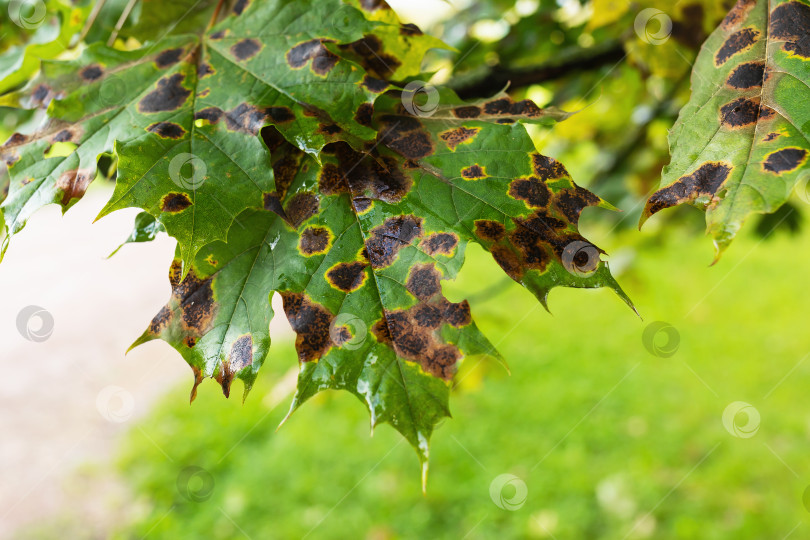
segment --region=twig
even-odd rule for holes
[[[107,43],[108,46],[112,46],[119,32],[132,10],[137,1],[138,0],[130,0],[126,6],[117,22],[113,31]]]
[[[217,20],[222,7],[225,1],[226,0],[219,0],[219,1],[211,18],[211,19],[208,24],[206,30],[211,29],[209,28],[213,27]]]
[[[614,64],[626,57],[623,45],[619,42],[587,56],[580,56],[563,63],[551,65],[547,64],[526,68],[516,69],[500,66],[495,66],[483,77],[475,83],[459,87],[455,89],[459,96],[465,100],[490,97],[502,89],[508,84],[511,90],[560,78],[578,71],[591,70],[606,65]]]
[[[78,39],[73,45],[77,45],[84,40],[95,21],[102,8],[103,8],[107,0],[98,0],[94,6],[92,11],[86,22]]]

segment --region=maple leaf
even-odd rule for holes
[[[704,44],[693,69],[691,100],[681,111],[677,122],[670,133],[671,163],[664,169],[660,189],[648,199],[640,223],[662,209],[686,203],[705,209],[708,233],[714,238],[718,259],[750,214],[773,212],[786,202],[793,188],[806,175],[810,142],[810,117],[807,106],[810,97],[810,5],[806,0],[740,0]]]
[[[243,380],[245,397],[270,351],[271,295],[279,293],[295,337],[300,370],[290,414],[322,389],[346,389],[368,406],[372,426],[389,422],[417,449],[426,479],[429,441],[436,424],[448,415],[451,383],[461,360],[479,355],[503,359],[474,323],[468,301],[452,302],[442,294],[442,281],[455,279],[470,241],[482,245],[509,276],[530,290],[545,305],[552,287],[611,288],[630,305],[601,257],[602,251],[579,234],[576,224],[584,207],[613,207],[575,183],[561,163],[538,153],[523,123],[549,123],[564,119],[567,114],[503,95],[465,104],[450,90],[433,88],[415,80],[424,51],[439,44],[412,25],[402,25],[384,2],[236,1],[230,14],[211,28],[188,34],[169,34],[132,51],[92,44],[75,60],[43,62],[42,73],[23,90],[0,97],[0,103],[47,108],[49,120],[33,135],[15,134],[1,149],[12,179],[8,197],[2,204],[8,229],[14,234],[37,207],[57,201],[66,209],[81,197],[95,176],[99,155],[113,151],[118,162],[115,193],[100,215],[129,206],[143,208],[129,241],[147,241],[163,230],[179,241],[169,276],[173,294],[133,346],[161,338],[178,350],[195,372],[192,400],[202,379],[215,378],[227,396],[235,379]],[[42,158],[54,143],[76,144],[67,155]]]

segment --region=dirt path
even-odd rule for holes
[[[10,537],[23,526],[52,518],[69,510],[87,516],[89,528],[101,532],[110,519],[103,501],[115,493],[115,486],[107,486],[102,496],[89,497],[88,489],[81,489],[80,464],[108,462],[119,437],[132,425],[132,420],[144,414],[157,397],[181,381],[192,382],[191,371],[178,354],[163,341],[150,342],[123,356],[126,350],[168,298],[170,291],[166,273],[174,252],[174,241],[164,235],[152,243],[126,246],[109,261],[104,258],[130,233],[136,210],[118,211],[92,226],[92,221],[109,196],[109,188],[92,191],[63,218],[55,205],[38,212],[23,231],[14,238],[0,269],[0,372],[0,479],[0,538]],[[41,306],[53,319],[53,333],[46,339],[39,338],[41,319],[35,316],[24,329],[34,340],[26,339],[18,329],[18,314],[29,306]],[[276,336],[292,332],[283,317],[275,318],[272,330]]]

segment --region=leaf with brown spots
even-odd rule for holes
[[[465,104],[451,90],[440,90],[438,107],[429,118],[412,114],[401,83],[418,74],[423,52],[438,43],[411,25],[402,25],[383,1],[232,1],[210,29],[170,36],[133,51],[92,44],[71,60],[44,63],[42,73],[23,90],[1,97],[2,103],[47,109],[48,119],[40,132],[13,135],[0,151],[12,177],[9,196],[0,206],[13,233],[38,207],[53,201],[66,208],[80,198],[96,174],[98,155],[113,152],[117,160],[116,190],[101,215],[126,207],[143,208],[130,241],[149,240],[162,229],[179,241],[170,272],[171,296],[134,345],[160,338],[174,346],[195,371],[193,395],[203,378],[215,378],[227,396],[238,377],[248,392],[269,351],[270,296],[278,292],[295,335],[300,377],[290,413],[324,389],[347,389],[369,408],[372,427],[389,422],[416,448],[426,480],[430,438],[437,424],[449,415],[449,393],[460,363],[478,358],[503,359],[474,323],[470,302],[448,300],[443,286],[459,274],[470,241],[488,250],[507,275],[532,291],[544,305],[552,287],[611,288],[629,303],[596,248],[578,233],[578,220],[585,207],[611,205],[575,184],[563,165],[538,153],[523,123],[556,121],[566,114],[502,95]],[[77,145],[69,155],[44,157],[54,143]]]
[[[131,347],[159,338],[168,342],[184,357],[197,375],[191,396],[193,400],[200,380],[207,377],[216,378],[226,396],[230,393],[233,380],[237,378],[244,382],[244,397],[248,393],[268,352],[270,344],[269,323],[273,313],[268,299],[273,287],[274,274],[260,270],[272,256],[271,249],[273,238],[283,226],[276,215],[262,211],[247,211],[238,217],[248,228],[234,227],[226,242],[213,242],[198,252],[186,276],[182,277],[180,254],[172,263],[169,276],[172,292],[169,302],[155,317],[145,332]]]
[[[315,157],[326,144],[343,139],[360,149],[377,135],[356,113],[370,109],[383,88],[369,82],[370,75],[340,55],[339,45],[350,43],[374,32],[399,31],[399,23],[366,19],[363,9],[334,0],[305,2],[282,0],[275,2],[247,2],[239,9],[222,13],[221,21],[208,30],[167,36],[140,49],[122,51],[94,43],[75,59],[44,62],[42,72],[22,90],[0,97],[0,104],[48,109],[49,119],[39,131],[21,139],[10,138],[0,149],[1,158],[10,162],[11,192],[2,207],[8,234],[3,241],[3,252],[11,236],[20,230],[33,212],[44,204],[58,203],[67,208],[80,198],[95,175],[98,155],[115,152],[119,161],[115,193],[99,217],[126,207],[139,207],[151,213],[178,242],[186,268],[200,248],[214,241],[223,240],[235,216],[247,208],[263,208],[266,194],[275,191],[273,176],[267,172],[269,153],[258,136],[262,128],[274,124],[281,135]],[[408,36],[390,44],[387,52],[409,58],[425,51],[413,44],[436,41]],[[78,148],[70,155],[43,160],[44,152],[64,132]],[[121,36],[143,37],[143,22],[161,17],[147,14],[132,28],[123,29]],[[351,26],[322,25],[338,12],[349,15]],[[194,6],[193,21],[213,6],[207,1]]]
[[[717,261],[750,214],[775,212],[788,200],[795,185],[810,173],[810,51],[810,2],[806,0],[739,0],[725,20],[705,42],[693,68],[691,98],[670,133],[671,163],[663,169],[661,188],[649,198],[641,218],[642,224],[653,214],[665,208],[687,203],[705,209],[708,234],[714,239]]]

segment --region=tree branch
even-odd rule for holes
[[[501,66],[494,66],[489,73],[476,82],[455,88],[460,97],[465,100],[490,97],[501,90],[509,83],[510,90],[561,78],[575,72],[592,70],[605,65],[614,64],[622,60],[626,56],[622,43],[618,42],[608,48],[603,49],[591,55],[577,57],[563,63],[554,65],[542,65],[529,68],[513,69]]]

